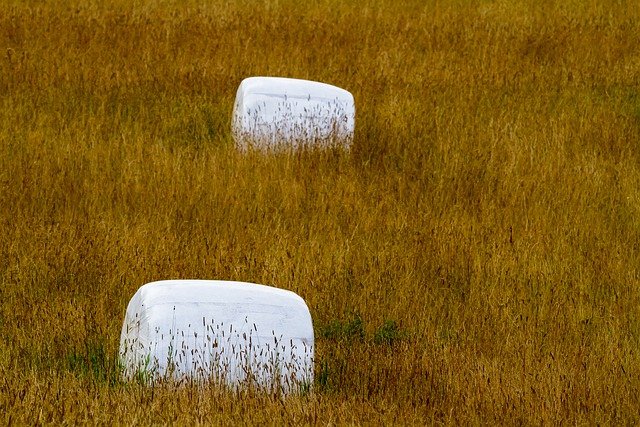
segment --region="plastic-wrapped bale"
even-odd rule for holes
[[[311,316],[303,299],[293,292],[257,284],[240,282],[204,280],[168,280],[149,283],[139,288],[128,304],[121,334],[120,359],[125,379],[149,382],[160,380],[178,380],[213,381],[235,387],[249,385],[264,389],[287,392],[308,388],[313,382],[314,337]]]
[[[232,120],[232,133],[237,146],[242,150],[252,147],[260,150],[278,148],[294,148],[302,146],[324,146],[341,145],[349,149],[352,142],[355,126],[355,107],[353,95],[346,90],[324,83],[297,79],[270,77],[251,77],[242,81],[237,91]]]

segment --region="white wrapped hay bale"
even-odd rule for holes
[[[293,292],[251,283],[205,280],[169,280],[149,283],[139,288],[128,304],[120,342],[120,358],[125,378],[151,381],[162,379],[213,381],[234,386],[250,385],[287,392],[310,386],[313,380],[314,337],[310,313],[303,299]]]
[[[238,147],[243,150],[252,147],[258,149],[287,148],[292,147],[342,145],[348,148],[352,142],[355,126],[355,108],[354,99],[351,93],[343,89],[323,83],[305,80],[273,77],[251,77],[242,81],[237,91],[232,120],[232,133]]]

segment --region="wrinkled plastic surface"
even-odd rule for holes
[[[213,381],[233,386],[246,384],[288,392],[310,385],[313,380],[314,337],[311,316],[303,299],[293,292],[252,283],[204,280],[170,280],[149,283],[139,288],[128,304],[121,334],[120,357],[125,378],[151,382],[159,379]]]
[[[353,95],[345,90],[328,84],[306,80],[272,77],[251,77],[242,81],[237,92],[232,121],[232,133],[238,147],[243,150],[251,147],[259,149],[286,148],[304,146],[318,146],[341,145],[348,148],[352,142],[355,126],[355,107]]]

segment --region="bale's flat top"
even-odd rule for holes
[[[353,100],[351,93],[344,89],[328,84],[320,82],[298,79],[275,77],[251,77],[243,80],[239,89],[239,93],[245,96],[248,94],[257,94],[274,96],[279,95],[283,97],[306,99],[312,98],[317,99],[325,99],[328,101],[334,101],[338,99],[352,102]]]
[[[249,303],[253,302],[261,304],[277,305],[281,306],[300,305],[306,306],[303,299],[291,291],[253,283],[217,280],[166,280],[147,283],[136,292],[141,300],[148,306],[158,304],[213,303],[221,302],[228,304]]]

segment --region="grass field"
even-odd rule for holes
[[[389,1],[229,1],[126,0],[61,2],[4,0],[0,4],[0,418],[2,424],[77,423],[271,424],[639,424],[640,393],[640,8],[634,1]],[[138,287],[146,282],[172,278],[244,280],[294,290],[308,302],[316,333],[316,381],[314,393],[287,398],[190,386],[145,388],[118,380],[116,358],[125,305]],[[351,90],[357,102],[356,134],[352,151],[329,150],[263,155],[237,153],[230,136],[231,112],[237,84],[252,74],[321,80]]]

